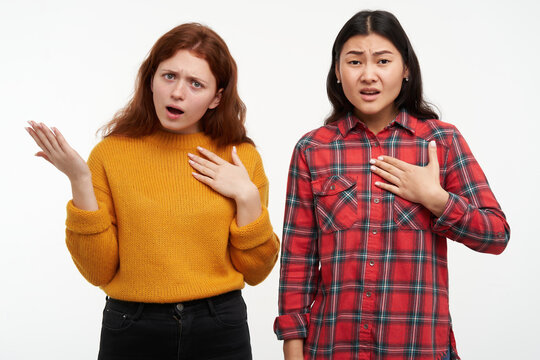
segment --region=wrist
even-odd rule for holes
[[[258,189],[253,183],[249,183],[249,185],[242,187],[242,191],[235,196],[234,199],[238,206],[239,205],[245,205],[250,203],[259,201],[260,195]]]
[[[75,174],[68,175],[68,177],[70,181],[73,185],[79,184],[83,184],[85,185],[92,182],[92,176],[90,171],[83,171],[83,172]]]
[[[449,198],[449,193],[441,187],[435,192],[428,197],[423,205],[425,207],[437,217],[440,217],[443,213]]]

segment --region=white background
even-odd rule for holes
[[[442,111],[442,119],[458,125],[484,170],[513,230],[508,249],[500,256],[480,254],[454,242],[449,245],[450,303],[458,347],[463,359],[540,359],[539,330],[539,237],[536,228],[538,219],[539,131],[538,105],[540,92],[539,2],[522,0],[506,1],[278,1],[267,2],[229,1],[0,1],[0,118],[3,131],[0,142],[1,169],[0,244],[0,359],[96,359],[105,294],[85,281],[73,264],[64,243],[65,203],[71,198],[68,179],[42,159],[32,157],[37,148],[23,128],[27,120],[43,121],[60,129],[73,146],[86,158],[98,139],[94,132],[130,99],[138,67],[157,38],[181,22],[196,21],[209,25],[225,39],[238,64],[240,93],[248,108],[247,129],[260,150],[271,185],[270,212],[276,233],[281,234],[287,170],[293,146],[301,135],[321,125],[330,108],[326,96],[325,84],[333,40],[344,23],[356,12],[365,8],[390,10],[398,17],[410,38],[420,60],[427,97]],[[281,359],[281,345],[271,330],[277,310],[278,265],[264,283],[256,287],[247,287],[244,292],[248,307],[254,359]]]

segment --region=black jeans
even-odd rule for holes
[[[209,298],[180,303],[166,304],[128,302],[108,298],[104,311],[98,360],[201,360],[212,359],[237,360],[252,359],[246,307],[240,291],[239,290]]]

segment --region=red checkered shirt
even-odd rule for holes
[[[354,116],[349,115],[333,124],[324,126],[303,136],[295,148],[290,165],[282,243],[279,310],[274,326],[278,339],[304,338],[304,359],[375,359],[379,360],[416,359],[438,359],[452,347],[452,359],[459,359],[452,330],[448,299],[447,238],[461,243],[476,251],[497,254],[503,251],[509,239],[509,227],[481,169],[461,134],[454,126],[435,119],[421,121],[402,111],[392,123],[376,135]],[[428,142],[436,140],[442,187],[450,194],[443,214],[437,218],[425,208],[376,187],[375,182],[384,180],[370,171],[369,160],[385,154],[424,167],[428,162]]]

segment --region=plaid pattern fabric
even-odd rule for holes
[[[448,300],[447,238],[460,242],[476,251],[497,254],[503,251],[509,239],[509,227],[480,167],[462,136],[455,127],[438,120],[419,120],[402,111],[387,128],[375,135],[352,115],[308,133],[298,142],[292,157],[289,174],[282,244],[279,309],[274,328],[279,339],[305,338],[304,354],[306,359],[440,359],[452,347],[452,359],[458,358],[452,331]],[[437,219],[421,205],[410,202],[376,187],[375,181],[385,181],[370,171],[369,159],[387,155],[424,167],[428,162],[428,142],[434,139],[437,144],[441,185],[451,194],[443,214]]]

